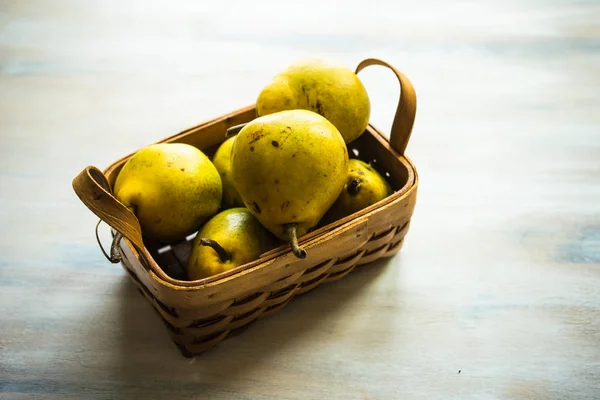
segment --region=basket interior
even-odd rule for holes
[[[409,174],[404,164],[400,162],[385,148],[374,136],[372,132],[366,131],[360,138],[348,145],[349,154],[350,158],[356,158],[371,164],[391,185],[395,192],[402,190],[407,184]],[[145,239],[146,246],[156,262],[167,275],[176,280],[188,280],[185,267],[191,250],[193,240],[196,234],[192,234],[182,241],[167,244],[153,242],[149,239]],[[215,153],[219,145],[215,145],[202,150],[210,157]]]
[[[348,153],[351,158],[356,158],[371,164],[391,185],[395,193],[407,191],[411,184],[412,173],[409,169],[409,164],[404,158],[400,157],[391,150],[387,141],[375,128],[370,125],[360,137],[348,145]],[[201,149],[207,156],[212,157],[220,145],[226,138],[224,134],[227,126],[249,121],[254,118],[254,107],[249,107],[232,114],[188,130],[164,140],[164,142],[179,142],[191,144]],[[195,234],[191,234],[185,240],[169,243],[157,242],[145,236],[144,244],[158,266],[167,276],[178,281],[188,281],[185,265],[188,259]],[[131,154],[115,163],[105,171],[112,187],[120,170]],[[316,230],[298,239],[301,243],[305,239],[312,237],[342,224],[344,221],[335,221],[325,226],[318,226]],[[279,249],[272,250],[266,254],[277,253],[288,249],[288,245],[282,244]],[[362,210],[343,220],[360,216]],[[264,254],[260,259],[254,262],[265,259]],[[244,269],[243,265],[235,269]]]

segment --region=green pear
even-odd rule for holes
[[[217,274],[258,259],[261,254],[277,246],[277,241],[245,207],[226,209],[213,217],[203,226],[194,240],[187,266],[188,277],[192,280],[200,279]]]
[[[226,140],[220,145],[215,154],[212,161],[220,175],[223,188],[223,206],[226,208],[245,206],[233,183],[231,176],[231,149],[236,136],[232,136]]]
[[[145,235],[160,241],[174,241],[183,239],[188,235],[198,230],[201,225],[218,211],[222,198],[222,186],[218,171],[207,156],[196,147],[181,143],[160,143],[145,147],[134,154],[126,163],[118,174],[114,187],[114,192],[117,199],[134,212],[138,219]]]
[[[343,65],[329,60],[313,58],[308,58],[295,61],[275,75],[271,82],[264,86],[257,99],[256,106],[258,117],[285,110],[300,109],[310,110],[321,115],[330,121],[340,132],[347,144],[358,138],[365,130],[369,122],[370,114],[370,101],[364,85],[355,73]]]
[[[232,149],[232,175],[235,186],[245,204],[261,223],[277,237],[289,241],[296,256],[302,258],[307,255],[298,245],[297,239],[316,226],[321,218],[337,198],[341,191],[347,175],[348,153],[342,136],[333,124],[319,114],[306,110],[288,110],[256,118],[244,126],[238,134]]]
[[[352,214],[380,201],[392,194],[392,188],[385,178],[378,173],[372,166],[358,159],[351,159],[349,162],[349,170],[344,187],[340,195],[328,212],[324,220],[330,222]]]

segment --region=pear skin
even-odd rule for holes
[[[218,211],[222,198],[222,185],[218,172],[208,157],[196,147],[181,143],[160,143],[145,147],[134,154],[126,163],[118,174],[114,187],[114,192],[117,199],[132,210],[138,219],[145,235],[160,241],[172,241],[184,239],[188,235],[196,231],[210,217]]]
[[[246,208],[239,207],[222,211],[210,219],[200,230],[194,240],[187,266],[188,277],[192,280],[202,279],[228,270],[255,260],[263,253],[277,246],[277,241]]]
[[[256,101],[257,115],[262,116],[285,110],[302,109],[310,110],[321,115],[330,121],[340,132],[347,144],[358,138],[365,130],[368,124],[370,116],[370,102],[366,89],[356,74],[345,66],[330,60],[314,58],[300,59],[291,64],[278,73],[261,91]]]
[[[257,118],[247,124],[238,134],[232,149],[232,175],[235,186],[245,204],[261,223],[278,238],[290,241],[290,226],[295,228],[294,236],[300,237],[316,226],[329,207],[335,202],[343,187],[348,171],[348,153],[343,138],[335,126],[319,114],[306,110],[290,110],[271,114]]]
[[[212,161],[220,175],[223,188],[223,198],[222,200],[224,208],[228,208],[244,206],[244,204],[233,183],[231,175],[231,149],[236,136],[232,136],[226,140],[220,145],[215,154]]]
[[[363,209],[387,197],[392,194],[392,189],[389,183],[371,166],[361,160],[355,159],[349,160],[349,170],[344,187],[340,195],[329,211],[324,219],[329,222],[345,217]]]

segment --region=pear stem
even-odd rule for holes
[[[200,245],[211,247],[218,255],[221,262],[225,262],[230,261],[232,257],[230,253],[223,248],[220,244],[215,241],[211,239],[205,238],[201,238],[200,241]]]
[[[226,137],[229,137],[234,135],[238,133],[245,127],[247,123],[242,123],[244,124],[239,124],[231,127],[227,129],[226,133]]]
[[[285,225],[286,232],[292,249],[292,251],[297,258],[304,259],[307,255],[305,250],[298,245],[297,234],[297,223],[291,223]]]
[[[352,179],[348,184],[347,188],[347,192],[351,195],[356,195],[359,193],[360,185],[360,181],[356,179]]]

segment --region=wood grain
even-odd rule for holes
[[[597,399],[600,392],[600,166],[600,28],[600,5],[584,1],[394,1],[338,3],[312,0],[290,4],[283,2],[144,2],[41,0],[0,2],[0,399],[113,398],[317,399]],[[420,169],[419,200],[404,247],[396,257],[312,291],[216,349],[190,361],[181,357],[157,316],[119,267],[106,262],[92,233],[96,219],[71,191],[71,179],[86,165],[106,166],[117,158],[169,134],[253,102],[263,83],[287,62],[304,55],[330,55],[352,67],[367,56],[385,59],[409,76],[419,96],[419,111],[406,153]],[[387,133],[397,102],[397,83],[374,67],[360,73],[372,99],[372,122]]]

